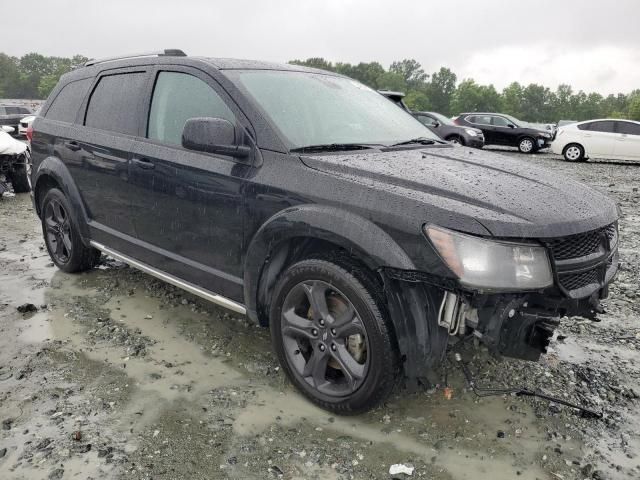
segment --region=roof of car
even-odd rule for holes
[[[607,121],[620,121],[629,122],[633,123],[640,124],[640,122],[638,121],[626,119],[614,118],[600,118],[598,119],[592,119],[576,122],[575,121],[575,125],[594,122]]]

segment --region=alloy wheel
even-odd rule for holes
[[[568,147],[565,153],[566,158],[571,161],[576,161],[580,158],[582,153],[579,147],[578,147],[574,145],[569,147]]]
[[[520,141],[520,150],[525,153],[528,153],[532,151],[534,146],[532,140],[527,138],[524,139]]]
[[[51,253],[59,263],[64,264],[68,262],[72,254],[71,224],[68,213],[63,206],[58,200],[53,199],[46,204],[44,212],[44,220],[46,231],[46,239]]]
[[[281,317],[281,333],[285,352],[288,362],[297,376],[321,393],[334,397],[350,395],[358,389],[366,378],[369,362],[369,346],[365,327],[355,308],[345,295],[329,284],[318,280],[308,280],[298,284],[289,291],[284,302]]]

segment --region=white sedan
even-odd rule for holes
[[[640,161],[640,122],[616,119],[601,119],[585,121],[563,126],[558,129],[556,137],[551,146],[552,153],[564,155],[565,160],[574,162],[579,161],[584,161],[589,158],[632,160]]]

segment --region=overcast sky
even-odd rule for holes
[[[574,88],[603,93],[627,92],[640,86],[640,0],[441,0],[437,1],[321,0],[226,0],[30,0],[26,2],[0,0],[0,51],[17,56],[34,51],[47,55],[70,56],[77,53],[95,57],[166,48],[181,48],[191,55],[247,58],[283,62],[297,58],[319,57],[346,62],[379,61],[386,69],[393,60],[416,58],[429,74],[444,65],[455,71],[460,79],[471,77],[482,83],[492,83],[500,89],[512,81],[541,83],[554,88],[560,83],[570,83]]]

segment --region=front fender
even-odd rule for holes
[[[56,184],[65,195],[72,207],[72,214],[83,239],[83,243],[88,244],[90,236],[88,226],[88,215],[83,201],[79,191],[66,165],[57,157],[53,156],[49,156],[42,161],[32,175],[32,181],[34,196],[34,201],[37,214],[40,215],[40,205],[43,194],[43,188],[47,185],[51,185],[52,181]]]
[[[411,270],[415,269],[415,265],[403,249],[387,233],[374,223],[356,214],[338,208],[320,205],[308,204],[293,207],[280,211],[265,222],[252,238],[245,258],[244,273],[244,299],[250,316],[256,321],[258,317],[258,288],[263,268],[277,244],[300,237],[324,240],[332,243],[359,257],[372,269],[387,267]]]

